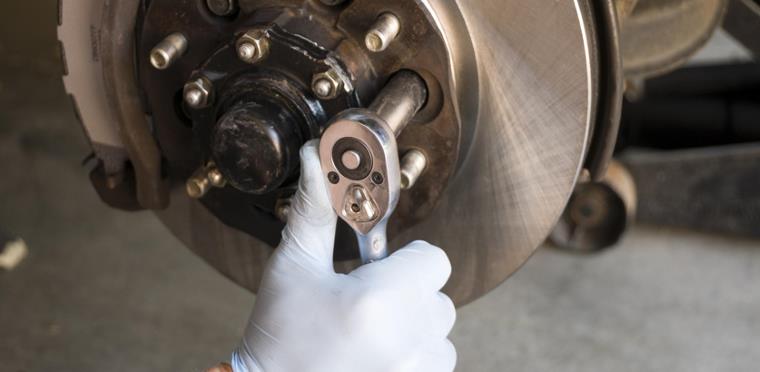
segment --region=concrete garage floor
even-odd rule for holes
[[[80,164],[88,149],[61,88],[51,35],[55,10],[46,2],[4,2],[0,18],[0,151],[0,226],[26,237],[32,253],[15,271],[0,273],[0,371],[197,371],[227,358],[238,339],[255,298],[217,274],[185,249],[148,213],[129,214],[108,209],[97,199]],[[513,278],[483,299],[460,310],[453,338],[460,355],[459,371],[758,371],[760,360],[760,243],[651,228],[636,228],[617,249],[594,256],[579,256],[543,249]],[[17,24],[39,25],[38,31],[18,39]],[[35,20],[20,16],[34,7],[41,7]]]

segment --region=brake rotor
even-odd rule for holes
[[[470,0],[459,5],[446,1],[420,2],[433,12],[435,22],[444,31],[454,78],[449,83],[463,126],[458,166],[438,204],[424,220],[398,233],[392,244],[397,247],[415,239],[428,240],[444,248],[450,256],[454,270],[446,291],[457,304],[465,304],[493,289],[521,266],[544,240],[560,216],[573,190],[586,157],[597,116],[602,74],[599,64],[598,14],[590,1]],[[198,201],[189,199],[182,188],[173,188],[169,209],[155,213],[183,243],[232,280],[253,291],[257,290],[261,275],[272,246],[224,223]],[[61,35],[64,46],[82,45],[82,37],[93,37],[91,30],[101,30],[100,12],[91,10],[114,5],[105,0],[63,1]],[[103,84],[92,84],[83,88],[67,81],[67,88],[74,97],[105,96]],[[77,104],[103,115],[111,110],[95,102],[82,102],[83,98]],[[97,126],[97,116],[82,116],[85,128]],[[467,33],[447,32],[447,27],[459,27],[466,24]],[[72,65],[88,59],[67,55],[67,64]],[[336,264],[345,271],[355,266],[356,262],[349,261]],[[97,13],[88,24],[82,21],[86,13]],[[612,8],[609,1],[598,1],[604,9]]]
[[[599,75],[599,67],[596,62],[593,20],[590,5],[580,1],[528,1],[478,0],[460,4],[477,54],[480,89],[480,105],[473,144],[460,173],[449,186],[446,198],[433,217],[403,236],[402,242],[423,238],[444,247],[453,262],[453,274],[446,291],[459,303],[470,302],[498,285],[521,266],[544,240],[562,212],[579,174],[587,148],[595,114],[596,80]]]

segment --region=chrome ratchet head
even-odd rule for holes
[[[397,138],[424,104],[427,98],[427,87],[420,76],[410,71],[401,71],[394,75],[367,109],[349,109],[335,117],[323,135],[320,145],[320,155],[323,171],[326,176],[333,206],[338,215],[356,232],[363,261],[370,262],[384,258],[388,253],[386,231],[387,222],[398,204],[401,187],[401,174]]]
[[[323,171],[327,179],[328,189],[334,210],[357,234],[363,261],[369,262],[384,258],[387,254],[387,240],[385,236],[387,221],[394,211],[398,203],[401,185],[400,165],[396,137],[388,125],[377,115],[365,109],[353,109],[338,115],[322,136],[319,152]]]

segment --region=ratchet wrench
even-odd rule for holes
[[[320,158],[323,171],[326,177],[332,205],[337,214],[356,232],[362,261],[368,263],[383,259],[388,256],[387,223],[398,205],[401,189],[401,171],[397,138],[423,106],[427,98],[427,90],[424,80],[414,72],[403,70],[394,75],[376,97],[368,109],[348,109],[332,119],[320,142]]]

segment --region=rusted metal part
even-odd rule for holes
[[[140,2],[108,0],[104,4],[104,20],[101,32],[101,54],[105,86],[109,104],[114,108],[123,141],[134,169],[137,199],[142,207],[156,210],[168,207],[169,202],[167,185],[162,175],[162,156],[146,119],[134,70],[134,33]]]
[[[599,181],[588,181],[580,183],[577,187],[560,221],[550,237],[550,242],[557,247],[565,250],[579,252],[593,252],[608,248],[620,241],[627,229],[635,220],[637,204],[637,196],[636,185],[632,176],[622,163],[613,160],[604,177]]]
[[[135,175],[131,167],[125,169],[116,174],[109,174],[106,170],[103,162],[99,161],[91,171],[89,177],[93,187],[102,201],[110,207],[126,211],[138,211],[144,209],[136,198],[137,194],[135,188],[136,183],[134,179]]]
[[[709,40],[716,28],[720,26],[727,6],[727,0],[638,0],[632,13],[623,21],[622,38],[622,52],[626,78],[644,78],[666,73],[682,65]]]

